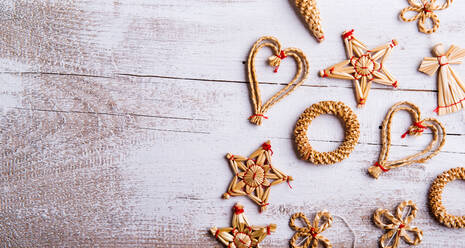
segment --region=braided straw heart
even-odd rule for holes
[[[401,238],[406,242],[411,245],[417,245],[421,242],[423,235],[423,231],[415,226],[410,226],[410,224],[415,217],[418,209],[416,205],[411,201],[405,201],[398,205],[396,211],[396,215],[391,214],[389,210],[385,209],[380,209],[376,210],[373,216],[373,220],[375,224],[379,227],[384,230],[389,230],[385,234],[381,236],[380,241],[380,246],[383,248],[395,248],[398,246],[400,238]],[[410,211],[403,218],[403,214],[406,207],[410,207]],[[409,236],[409,232],[414,234],[414,238]],[[388,244],[392,242],[392,245]],[[387,223],[383,222],[386,221]]]
[[[296,231],[290,241],[290,246],[293,248],[314,248],[318,247],[320,242],[325,248],[331,248],[332,246],[327,238],[319,234],[324,231],[332,225],[333,219],[329,212],[326,209],[317,213],[312,224],[303,213],[299,212],[292,215],[291,219],[289,224],[292,229]],[[300,220],[308,226],[305,227],[298,227],[295,223],[296,219],[302,219]],[[300,238],[304,238],[299,242],[296,241]],[[320,218],[322,222],[320,226]]]
[[[254,43],[249,55],[247,68],[248,70],[248,79],[250,84],[251,98],[254,110],[254,114],[249,117],[250,122],[257,125],[261,125],[263,118],[267,119],[269,118],[264,115],[269,108],[290,94],[294,90],[304,82],[308,75],[308,61],[304,53],[300,49],[294,48],[290,48],[282,49],[280,43],[276,38],[269,36],[264,36]],[[268,47],[272,50],[273,54],[268,60],[270,66],[275,66],[274,72],[277,72],[282,59],[289,57],[294,58],[297,66],[297,70],[295,75],[291,81],[283,88],[270,98],[263,106],[262,103],[259,86],[256,73],[255,64],[255,58],[259,50],[264,47]]]
[[[379,156],[379,160],[367,170],[376,180],[382,172],[386,172],[393,168],[400,167],[417,163],[423,163],[430,159],[439,153],[445,142],[446,133],[444,127],[440,122],[433,118],[427,118],[422,120],[420,110],[414,104],[404,101],[406,102],[399,102],[392,106],[388,112],[382,124],[381,139],[382,137],[382,148]],[[420,136],[426,129],[430,129],[432,131],[433,137],[431,141],[425,149],[417,153],[395,161],[388,161],[389,150],[391,145],[391,129],[392,119],[395,113],[402,110],[404,110],[410,113],[413,123],[402,136],[403,139],[408,135]],[[439,134],[442,134],[439,143]]]

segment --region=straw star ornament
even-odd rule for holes
[[[275,224],[271,224],[267,226],[253,226],[249,225],[248,221],[244,213],[244,209],[242,205],[236,204],[233,208],[232,227],[228,227],[222,228],[212,227],[210,231],[219,241],[229,248],[260,248],[259,244],[266,236],[271,234],[271,232],[275,232],[277,226]]]
[[[320,71],[320,76],[340,79],[353,80],[355,88],[355,94],[357,98],[358,107],[362,107],[366,102],[372,82],[373,82],[397,88],[398,84],[397,80],[392,76],[384,65],[385,62],[390,55],[393,48],[398,44],[396,40],[393,40],[387,44],[375,48],[370,50],[360,41],[353,36],[354,29],[344,32],[342,36],[345,44],[348,59],[343,61],[328,68]]]
[[[260,206],[260,211],[266,210],[271,187],[286,181],[288,183],[294,179],[281,172],[271,164],[271,156],[273,153],[271,148],[270,141],[267,141],[248,157],[245,157],[228,153],[226,157],[229,161],[234,174],[233,178],[226,193],[223,194],[223,198],[227,199],[231,196],[242,196],[246,195],[258,205]]]

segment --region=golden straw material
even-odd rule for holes
[[[384,248],[396,248],[399,244],[400,237],[401,238],[410,245],[418,245],[422,240],[423,234],[422,230],[415,226],[410,226],[410,224],[415,217],[418,209],[416,205],[411,201],[405,201],[397,206],[395,216],[391,214],[389,210],[385,209],[380,209],[376,210],[373,216],[374,223],[383,230],[388,230],[385,234],[381,236],[380,241],[380,246]],[[405,213],[406,208],[410,208],[406,215]],[[408,233],[412,233],[414,235],[413,239]]]
[[[438,81],[438,106],[434,111],[440,115],[451,113],[461,110],[465,105],[465,85],[459,76],[457,72],[454,71],[450,64],[461,64],[465,55],[465,50],[454,45],[452,45],[446,52],[441,42],[433,47],[432,52],[435,57],[425,57],[422,62],[418,70],[432,76],[439,68]]]
[[[353,80],[355,88],[355,93],[358,103],[358,107],[362,107],[366,102],[372,82],[394,87],[397,88],[398,84],[397,80],[391,75],[384,64],[387,59],[390,55],[393,48],[399,44],[394,40],[386,44],[369,50],[363,43],[353,36],[354,29],[344,32],[342,36],[345,44],[348,59],[343,61],[328,68],[320,71],[320,76],[340,79]]]
[[[418,30],[426,34],[430,34],[437,31],[439,27],[440,21],[438,17],[434,11],[439,10],[443,10],[449,7],[453,0],[447,0],[442,4],[438,5],[435,0],[408,0],[410,6],[403,9],[400,13],[400,18],[406,22],[410,22],[418,20]],[[425,25],[426,20],[431,19],[432,24],[432,28],[427,28]],[[406,17],[406,14],[411,11],[417,13],[411,18]]]
[[[443,146],[444,146],[446,134],[444,126],[437,120],[433,118],[429,118],[421,119],[421,113],[417,106],[409,102],[399,102],[392,106],[388,112],[382,124],[381,136],[382,148],[379,156],[379,160],[367,170],[376,180],[382,172],[386,172],[391,169],[413,164],[418,163],[423,163],[437,155]],[[413,123],[402,136],[404,139],[407,135],[420,136],[426,129],[430,129],[433,135],[432,140],[424,150],[415,154],[393,161],[388,161],[389,152],[391,145],[391,129],[392,119],[395,113],[402,110],[406,111],[410,114]]]
[[[249,225],[248,221],[245,215],[243,206],[237,203],[233,208],[232,227],[219,228],[215,227],[211,228],[210,231],[217,239],[227,247],[236,248],[260,248],[259,244],[266,236],[271,234],[271,232],[275,232],[276,228],[276,224],[271,224],[267,226],[253,226]]]
[[[465,180],[465,168],[461,167],[457,167],[444,172],[436,178],[431,186],[429,194],[429,201],[431,210],[433,214],[439,222],[446,226],[450,228],[465,228],[465,216],[456,216],[449,214],[443,205],[442,200],[442,195],[445,185],[452,181],[457,180]]]
[[[295,4],[303,19],[304,19],[308,26],[308,28],[316,39],[320,42],[324,40],[324,34],[321,23],[320,18],[320,12],[317,6],[316,0],[295,0]]]
[[[321,235],[321,233],[330,227],[333,221],[333,218],[327,210],[324,210],[317,213],[312,224],[303,213],[299,212],[292,215],[289,225],[295,231],[296,231],[290,241],[290,246],[293,248],[314,248],[318,247],[320,243],[327,248],[331,248],[332,246],[327,238]],[[295,223],[296,219],[301,219],[299,220],[307,226],[302,227],[298,227]],[[321,219],[322,223],[319,223]]]
[[[270,141],[267,141],[248,157],[245,157],[228,153],[226,157],[229,161],[234,174],[233,178],[226,193],[223,194],[223,198],[227,199],[231,196],[242,196],[246,195],[258,205],[260,206],[260,211],[266,210],[271,187],[272,186],[285,182],[289,183],[294,178],[283,173],[271,164],[271,157],[273,153],[271,148]]]
[[[308,61],[304,53],[300,49],[294,48],[290,48],[282,49],[281,45],[276,38],[269,36],[263,36],[253,46],[249,54],[247,67],[248,71],[248,78],[250,85],[250,95],[253,106],[254,114],[249,117],[250,122],[257,125],[261,125],[263,118],[268,119],[265,115],[268,109],[288,95],[299,86],[303,84],[308,75]],[[296,73],[291,81],[283,88],[270,98],[267,102],[262,105],[261,95],[255,67],[255,58],[259,50],[264,47],[269,47],[274,54],[268,60],[269,65],[275,67],[274,72],[277,72],[281,62],[285,58],[290,57],[295,60],[297,68]]]
[[[339,162],[348,157],[355,147],[357,145],[360,133],[359,129],[360,127],[356,114],[348,106],[341,102],[327,101],[322,101],[311,106],[304,111],[299,118],[296,124],[294,132],[296,145],[297,145],[297,150],[301,158],[309,161],[315,164],[333,164]],[[307,135],[308,128],[312,120],[322,114],[329,114],[337,116],[344,123],[345,133],[345,137],[343,142],[335,151],[329,152],[319,152],[314,150],[310,144]]]

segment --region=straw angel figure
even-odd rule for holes
[[[433,47],[432,52],[435,57],[425,57],[422,62],[418,70],[432,76],[439,68],[438,81],[438,106],[434,111],[440,115],[446,114],[458,111],[465,107],[465,85],[450,65],[453,64],[461,64],[465,55],[465,50],[454,45],[452,45],[446,52],[441,42]]]

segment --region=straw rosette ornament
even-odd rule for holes
[[[320,233],[332,226],[333,218],[327,210],[324,210],[317,213],[312,224],[304,214],[300,212],[292,215],[289,225],[295,231],[296,231],[290,241],[290,246],[293,248],[314,248],[319,247],[319,243],[320,244],[327,248],[331,248],[332,246],[329,240]],[[307,226],[300,227],[295,224],[296,220],[300,220]]]
[[[289,182],[293,180],[292,176],[288,176],[279,170],[271,164],[271,157],[273,153],[271,148],[270,141],[267,141],[248,157],[245,157],[228,153],[226,157],[229,161],[234,174],[233,178],[226,193],[223,194],[223,198],[227,199],[231,196],[247,196],[257,204],[260,206],[260,211],[266,210],[271,187],[272,186],[285,182],[290,186]]]
[[[248,221],[244,213],[244,209],[242,205],[236,204],[233,208],[232,226],[223,228],[212,227],[210,231],[219,241],[229,248],[260,248],[259,243],[263,241],[266,236],[271,234],[271,232],[275,232],[277,226],[275,224],[271,224],[266,226],[251,226]]]
[[[353,35],[354,31],[353,29],[342,34],[348,59],[320,71],[320,76],[338,79],[352,80],[354,84],[358,107],[362,107],[366,102],[372,81],[373,82],[397,88],[398,84],[397,80],[391,75],[384,64],[390,55],[393,48],[399,44],[394,40],[384,45],[382,45],[373,49],[370,49]]]
[[[441,42],[433,47],[432,52],[435,57],[425,57],[422,62],[418,70],[431,76],[439,70],[437,82],[438,92],[438,106],[434,111],[439,115],[447,114],[461,110],[465,105],[465,85],[458,74],[450,65],[455,64],[461,64],[465,55],[465,50],[454,45],[452,45],[446,52]]]
[[[429,118],[421,119],[421,113],[417,106],[409,102],[399,102],[392,106],[388,112],[382,124],[381,137],[382,148],[380,152],[378,161],[368,169],[369,174],[377,179],[382,172],[387,172],[391,169],[418,163],[423,163],[437,155],[445,143],[446,132],[444,126],[437,120],[433,118]],[[391,128],[393,116],[400,111],[406,111],[410,114],[412,121],[411,125],[401,137],[404,138],[408,135],[414,136],[418,136],[423,134],[425,130],[429,129],[432,132],[433,138],[425,149],[415,154],[393,161],[388,161],[388,158],[391,145]]]
[[[386,248],[394,248],[398,247],[400,238],[401,238],[410,245],[417,245],[421,242],[423,235],[423,231],[415,226],[411,226],[410,224],[416,216],[418,208],[412,201],[405,201],[398,205],[395,215],[391,214],[389,210],[385,209],[380,209],[376,210],[373,216],[373,220],[376,225],[382,229],[388,231],[383,235],[382,235],[379,241],[381,247]],[[413,234],[413,239],[411,235],[411,234]]]
[[[257,125],[261,125],[263,119],[269,119],[265,114],[272,106],[280,101],[287,96],[299,86],[303,84],[308,75],[309,68],[307,59],[304,53],[300,49],[294,48],[289,48],[283,49],[276,38],[269,36],[264,36],[254,43],[249,55],[247,67],[250,90],[250,95],[253,107],[253,113],[249,118],[250,122]],[[297,68],[296,73],[290,82],[276,93],[262,105],[262,101],[259,84],[255,67],[255,58],[259,50],[265,47],[269,47],[273,54],[268,60],[269,65],[274,67],[274,73],[278,72],[279,67],[283,59],[290,57],[295,60]]]

